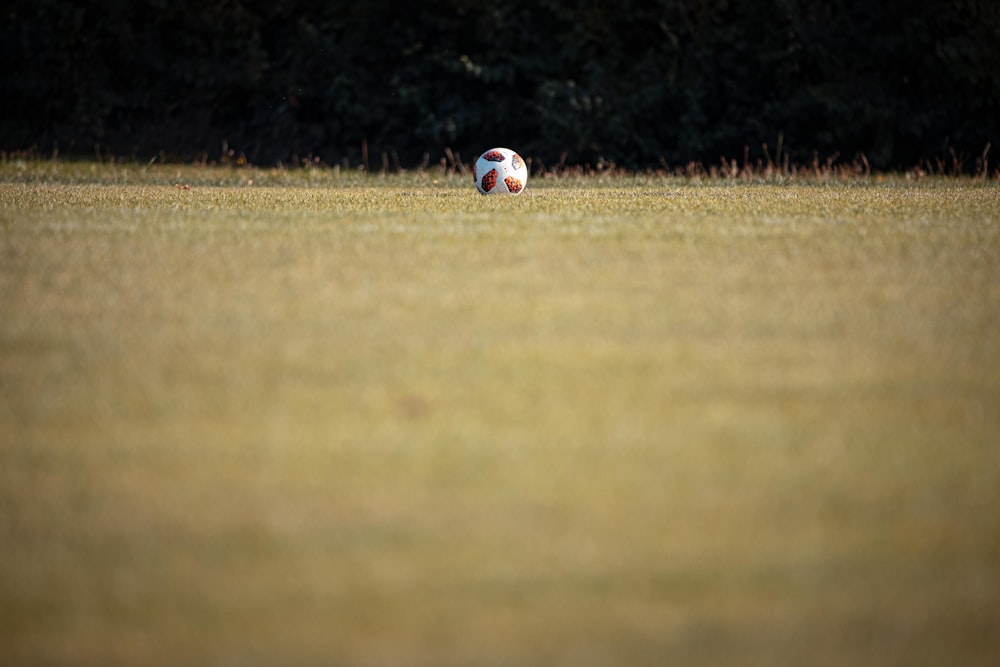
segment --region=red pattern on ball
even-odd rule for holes
[[[498,176],[498,173],[496,169],[492,169],[482,177],[481,185],[484,192],[488,192],[494,188],[496,184]]]
[[[523,187],[522,182],[518,179],[512,176],[510,176],[504,179],[508,189],[510,193],[515,194],[519,193]]]

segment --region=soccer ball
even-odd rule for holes
[[[519,154],[508,148],[493,148],[483,153],[476,161],[473,168],[473,176],[477,190],[483,195],[492,194],[517,195],[523,190],[527,182],[528,172],[526,164]]]

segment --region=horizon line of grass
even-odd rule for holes
[[[950,149],[948,157],[923,158],[908,169],[874,169],[864,152],[857,152],[850,161],[840,161],[841,154],[838,150],[822,159],[816,150],[809,161],[793,161],[783,146],[783,137],[779,134],[773,154],[767,142],[760,144],[763,156],[751,159],[749,145],[744,145],[742,159],[721,155],[717,164],[694,160],[672,164],[661,157],[659,166],[639,169],[629,168],[602,157],[594,163],[567,164],[567,153],[563,153],[556,164],[550,166],[535,156],[525,155],[531,177],[539,178],[621,177],[626,178],[644,177],[779,182],[802,180],[815,181],[902,177],[908,179],[939,177],[1000,181],[1000,164],[991,168],[989,158],[991,143],[987,142],[980,154],[973,156]],[[109,165],[152,166],[228,167],[234,169],[297,171],[319,170],[363,176],[413,173],[442,176],[466,176],[472,172],[460,154],[446,146],[437,161],[432,163],[429,152],[424,154],[422,162],[414,167],[404,167],[397,154],[383,151],[377,165],[373,165],[365,150],[361,162],[353,163],[346,157],[336,162],[328,162],[316,155],[294,156],[286,163],[282,161],[270,165],[256,164],[224,143],[220,155],[212,160],[206,152],[193,159],[178,158],[161,151],[146,161],[136,156],[124,157],[103,153],[96,147],[94,157],[81,154],[61,155],[57,148],[46,158],[33,148],[12,151],[0,150],[0,167],[12,163],[93,163]]]

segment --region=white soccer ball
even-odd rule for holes
[[[473,174],[477,190],[483,195],[494,194],[517,195],[524,189],[528,176],[528,170],[524,160],[513,150],[506,148],[493,148],[483,153],[476,161],[473,168]]]

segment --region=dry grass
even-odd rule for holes
[[[1000,648],[1000,295],[1000,188],[984,182],[945,180],[757,185],[646,179],[537,181],[518,199],[482,198],[463,180],[427,174],[379,178],[337,173],[5,163],[0,172],[0,663],[21,665],[332,664],[604,664],[762,665],[785,664],[992,664]]]

